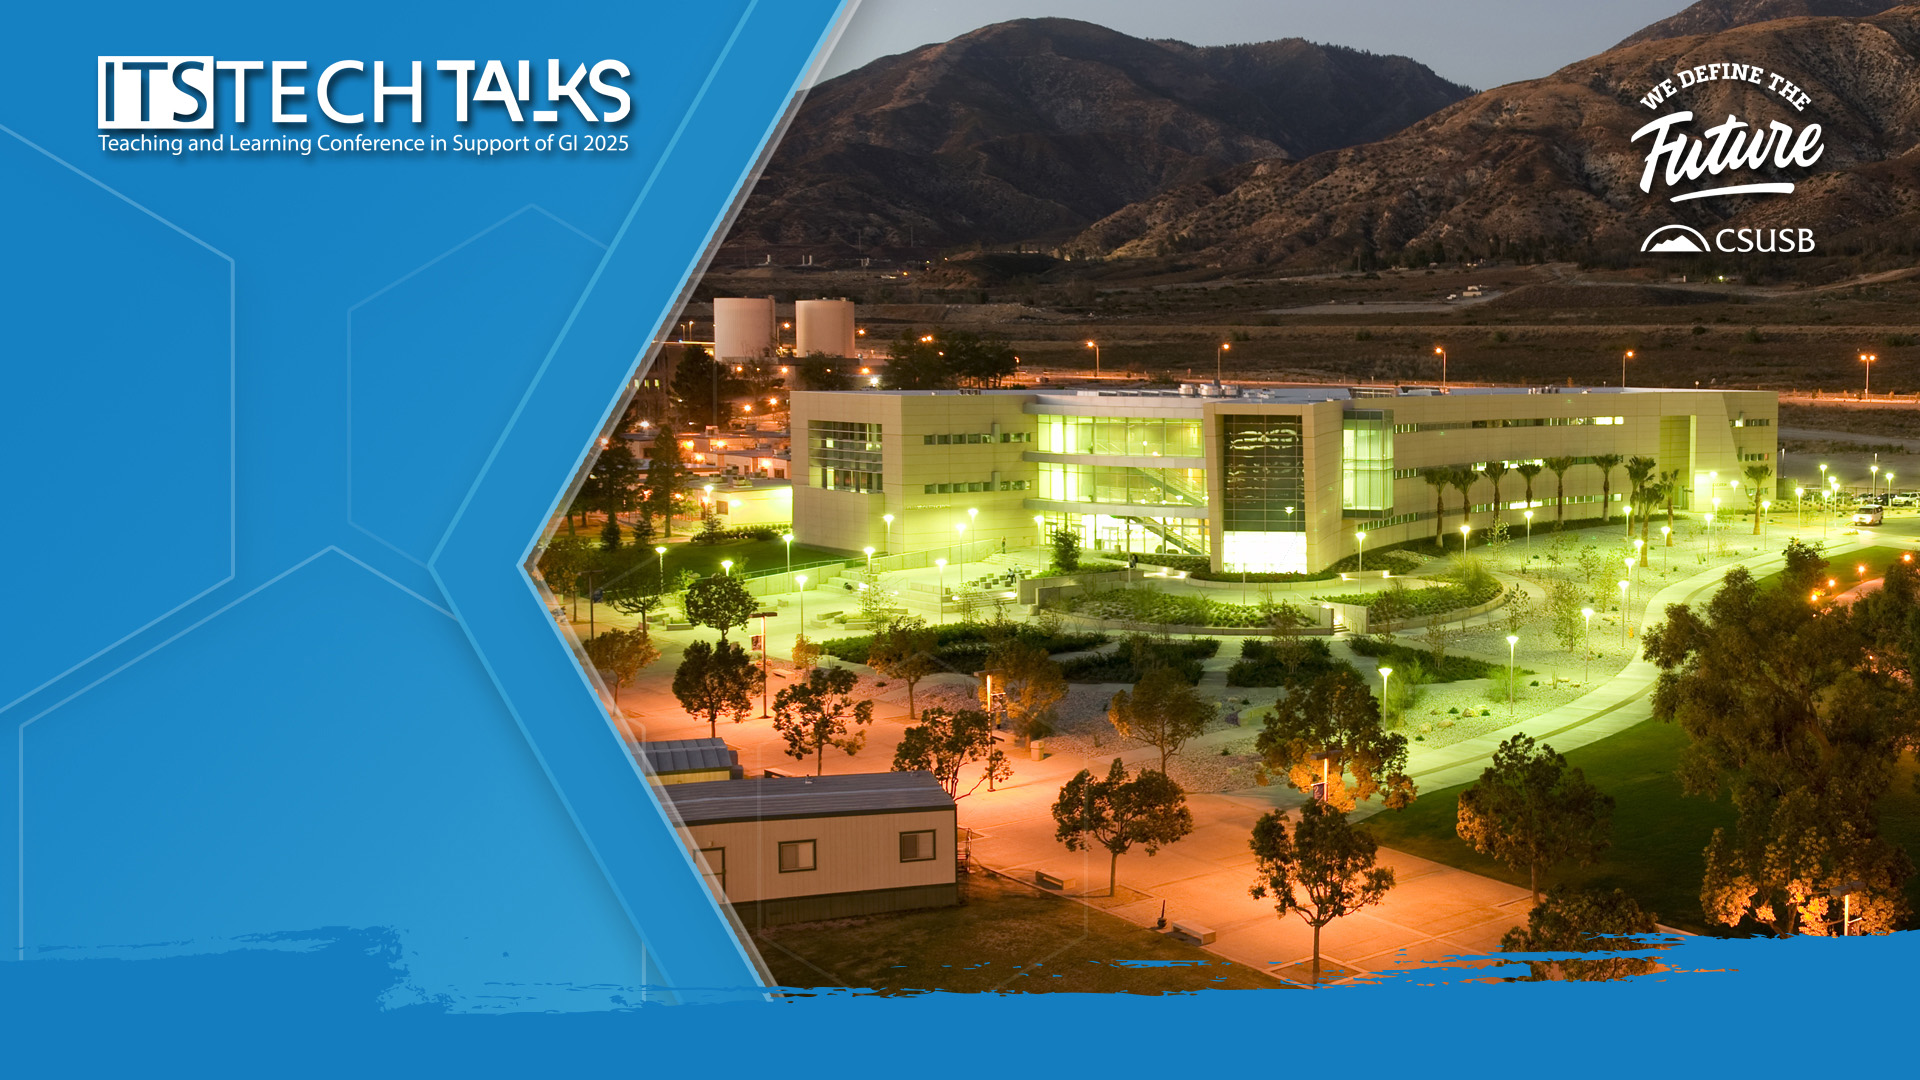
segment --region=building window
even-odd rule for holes
[[[705,877],[715,884],[720,895],[725,896],[725,880],[726,868],[724,847],[700,848],[700,853],[706,865]]]
[[[1393,501],[1393,427],[1391,413],[1380,411],[1350,413],[1343,421],[1343,511],[1379,512],[1392,510]]]
[[[816,869],[816,842],[812,840],[781,842],[778,849],[779,869],[781,873],[805,871],[812,871]]]
[[[1041,452],[1065,454],[1095,454],[1144,457],[1201,457],[1203,453],[1201,420],[1145,418],[1113,419],[1048,415],[1037,417]]]
[[[899,834],[899,862],[932,861],[936,856],[934,830],[903,832]]]
[[[882,491],[882,460],[881,425],[873,424],[812,420],[809,424],[808,438],[810,474],[816,486],[825,489],[870,493]]]

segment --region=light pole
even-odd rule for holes
[[[966,530],[966,523],[956,523],[956,544],[964,545],[964,534]],[[956,565],[962,564],[966,560],[953,559]],[[950,549],[950,557],[955,553]]]
[[[665,580],[664,572],[665,570],[665,556],[668,549],[664,546],[656,546],[654,549],[658,558],[658,563],[659,577],[658,581],[660,593],[664,594],[665,590],[664,584]]]
[[[776,613],[769,611],[757,612],[762,624],[761,645],[762,656],[763,696],[763,711],[760,718],[765,719],[770,718],[770,713],[768,707],[768,663],[770,648],[770,638],[768,634],[768,618]]]
[[[1863,400],[1870,398],[1870,386],[1871,364],[1877,360],[1877,355],[1862,353],[1859,358],[1865,365],[1866,376],[1863,391]]]
[[[1230,343],[1221,343],[1216,350],[1216,385],[1220,384],[1222,380],[1222,358],[1225,351],[1230,351],[1231,346]]]
[[[1836,886],[1830,890],[1830,896],[1841,898],[1843,902],[1842,936],[1851,936],[1851,895],[1856,892],[1865,891],[1865,883],[1859,880],[1855,880]]]
[[[1471,526],[1467,524],[1463,524],[1459,529],[1462,539],[1462,555],[1466,553],[1468,545]]]
[[[1096,379],[1100,378],[1100,346],[1093,340],[1089,340],[1084,344],[1095,351],[1096,355],[1096,362],[1095,375]]]
[[[1770,500],[1763,500],[1761,506],[1763,517],[1761,528],[1762,540],[1763,546],[1766,541],[1766,529],[1770,524],[1770,514],[1772,503]]]
[[[1526,542],[1528,551],[1530,552],[1531,542],[1531,522],[1534,516],[1534,512],[1531,508],[1524,512],[1523,516],[1525,520],[1526,530]]]
[[[938,623],[944,625],[944,620],[945,595],[944,590],[944,570],[948,561],[944,559],[936,559],[935,563],[939,574],[939,580],[937,597],[938,615]]]
[[[1622,360],[1622,389],[1626,388],[1627,382],[1627,361],[1633,359],[1635,355],[1634,350],[1628,350],[1624,352]]]
[[[805,629],[804,608],[805,586],[808,579],[806,574],[800,574],[794,580],[798,587],[800,632],[804,636]]]
[[[1670,567],[1671,527],[1667,526],[1662,526],[1661,531],[1663,539],[1663,548],[1668,550],[1663,551],[1663,567]]]
[[[723,569],[723,576],[730,576],[731,568],[733,564],[733,560],[723,560],[721,564]]]
[[[1591,644],[1591,621],[1595,613],[1593,607],[1584,607],[1582,611],[1586,629],[1585,635],[1586,639],[1585,675],[1583,685],[1590,683],[1591,669],[1591,661],[1593,654]]]
[[[1382,693],[1381,700],[1383,712],[1390,712],[1389,697],[1389,679],[1393,671],[1391,667],[1383,666],[1378,669],[1382,679]]]
[[[1627,635],[1627,627],[1629,616],[1628,599],[1631,582],[1624,580],[1619,582],[1620,589],[1622,596],[1622,622],[1621,643],[1624,651],[1626,647]]]
[[[1445,392],[1448,386],[1447,367],[1448,358],[1446,349],[1442,346],[1435,346],[1434,352],[1442,359],[1442,391]]]
[[[886,528],[886,549],[891,555],[891,528],[895,518],[891,513],[881,516]]]
[[[792,533],[786,533],[781,537],[785,545],[786,567],[789,576],[792,572],[791,553],[791,547],[794,537]]]
[[[867,572],[870,579],[873,575],[873,560],[876,550],[873,546],[868,546],[863,549],[867,560]]]
[[[1794,489],[1796,506],[1797,527],[1804,527],[1804,498],[1805,488],[1802,486],[1798,486]]]
[[[1044,548],[1046,546],[1045,523],[1045,519],[1043,515],[1035,515],[1033,519],[1036,526],[1037,538],[1040,546]]]
[[[1518,639],[1517,635],[1509,634],[1506,639],[1509,645],[1509,714],[1511,720],[1515,710],[1515,649]]]
[[[1364,544],[1367,534],[1365,531],[1357,531],[1355,535],[1357,544],[1357,572],[1364,573]]]

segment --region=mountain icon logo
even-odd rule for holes
[[[1680,253],[1689,254],[1706,253],[1710,250],[1706,237],[1698,231],[1685,225],[1675,224],[1658,228],[1646,238],[1641,249],[1642,253]]]

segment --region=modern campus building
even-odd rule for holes
[[[661,786],[705,866],[705,873],[749,927],[951,905],[958,902],[955,802],[930,772],[891,772],[811,777],[763,778]]]
[[[1751,505],[1744,469],[1761,463],[1776,471],[1778,397],[1772,392],[1664,389],[1341,387],[1259,389],[1211,384],[1163,390],[1051,390],[795,392],[792,396],[794,532],[806,544],[849,550],[915,551],[981,539],[1032,547],[1057,528],[1073,531],[1090,551],[1207,555],[1216,571],[1315,572],[1353,553],[1362,530],[1369,548],[1436,534],[1435,490],[1422,475],[1428,469],[1575,460],[1564,474],[1566,519],[1600,517],[1603,480],[1596,456],[1648,457],[1684,478],[1676,508],[1710,511],[1717,497],[1730,509]],[[1514,532],[1524,527],[1525,480],[1512,473],[1498,487],[1482,478],[1471,489],[1474,529],[1492,527],[1496,509]],[[1544,471],[1533,483],[1534,524],[1549,524],[1560,514],[1556,474]],[[1625,512],[1626,474],[1613,470],[1608,514]],[[1446,528],[1460,524],[1459,496],[1447,491]]]

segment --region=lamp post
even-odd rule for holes
[[[1667,526],[1662,526],[1661,531],[1663,539],[1663,548],[1670,549],[1663,552],[1663,566],[1670,568],[1671,527]]]
[[[1514,715],[1515,707],[1515,649],[1518,639],[1517,635],[1509,634],[1506,638],[1509,645],[1509,713],[1510,719]]]
[[[1216,385],[1220,384],[1222,377],[1222,358],[1225,351],[1230,351],[1231,344],[1222,342],[1216,349]]]
[[[1367,534],[1365,531],[1357,531],[1355,535],[1357,546],[1357,572],[1364,572],[1364,544]]]
[[[1530,552],[1531,542],[1531,522],[1534,516],[1534,512],[1531,508],[1524,512],[1523,516],[1525,520],[1526,530],[1526,543],[1528,551]]]
[[[882,514],[882,519],[886,529],[886,550],[891,554],[891,528],[895,518],[893,514]]]
[[[1389,679],[1392,673],[1393,669],[1387,666],[1383,666],[1378,669],[1382,679],[1382,691],[1381,700],[1383,712],[1389,711]]]
[[[1626,646],[1627,636],[1627,627],[1629,616],[1629,599],[1630,581],[1623,580],[1618,583],[1622,596],[1622,622],[1621,643],[1624,651]]]
[[[956,544],[964,544],[964,534],[966,530],[966,522],[956,523]],[[965,561],[956,558],[953,560],[957,566]],[[954,555],[954,551],[950,549],[950,557]]]
[[[768,618],[775,614],[770,610],[757,613],[762,622],[761,647],[762,656],[763,698],[763,711],[760,718],[765,719],[771,718],[768,706],[768,663],[770,648],[770,638],[768,634]]]
[[[1797,486],[1794,490],[1796,507],[1797,527],[1804,527],[1804,496],[1805,490],[1804,486]]]
[[[658,558],[659,567],[658,565],[659,576],[658,581],[660,593],[664,594],[665,590],[664,584],[665,580],[664,572],[665,570],[665,556],[668,549],[664,546],[656,546],[654,549]]]
[[[794,579],[798,587],[799,603],[800,633],[804,635],[805,627],[804,610],[805,586],[808,579],[807,575],[801,574]]]
[[[1463,524],[1459,529],[1462,539],[1462,553],[1465,554],[1467,550],[1471,528],[1470,524]]]
[[[730,576],[731,568],[733,564],[733,560],[723,560],[721,564],[723,569],[723,576]]]
[[[1877,355],[1862,353],[1859,359],[1866,365],[1865,369],[1866,373],[1865,382],[1863,389],[1863,400],[1870,397],[1870,386],[1871,364],[1877,360]]]
[[[873,575],[873,560],[876,550],[873,546],[868,546],[863,549],[867,560],[867,572],[870,579]]]
[[[1761,526],[1762,542],[1764,546],[1766,540],[1766,529],[1770,524],[1770,514],[1772,503],[1770,500],[1763,500],[1761,506],[1763,517]]]
[[[1036,526],[1037,536],[1038,541],[1041,547],[1046,547],[1045,520],[1043,515],[1035,515],[1033,519]]]
[[[1591,642],[1591,621],[1595,613],[1594,608],[1586,607],[1581,610],[1585,621],[1586,653],[1585,661],[1586,665],[1583,684],[1590,683],[1592,651]]]
[[[1447,369],[1447,364],[1448,358],[1446,349],[1442,346],[1436,346],[1434,352],[1442,359],[1442,391],[1445,392],[1448,386]]]
[[[781,537],[785,545],[786,567],[787,571],[790,576],[792,572],[791,553],[791,547],[794,537],[792,533],[786,533]]]
[[[1100,378],[1100,347],[1095,340],[1089,340],[1085,342],[1085,346],[1094,350],[1096,355],[1096,362],[1095,375],[1096,379]]]
[[[939,580],[937,597],[938,623],[944,625],[945,594],[944,589],[944,570],[948,561],[944,559],[936,559],[935,563],[939,574]]]
[[[1627,361],[1633,359],[1635,355],[1634,350],[1628,350],[1624,352],[1622,360],[1622,389],[1626,388],[1627,382]]]

